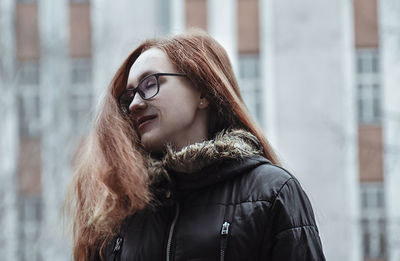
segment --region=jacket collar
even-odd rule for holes
[[[256,137],[249,132],[241,129],[234,129],[219,132],[214,139],[198,143],[193,144],[183,148],[179,151],[175,151],[169,145],[164,155],[160,160],[149,158],[148,165],[149,172],[153,185],[155,185],[166,178],[168,180],[174,179],[178,189],[192,189],[206,186],[232,177],[263,163],[269,161],[261,156],[263,152],[262,147]]]
[[[175,179],[176,186],[178,190],[188,190],[197,189],[205,187],[231,179],[249,172],[258,166],[265,163],[270,163],[267,159],[262,156],[258,155],[251,155],[243,158],[233,159],[228,159],[224,161],[218,162],[218,163],[205,168],[198,172],[194,175],[187,175],[187,173],[183,173],[175,172],[171,174],[174,175]]]

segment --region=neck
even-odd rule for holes
[[[195,143],[202,142],[208,139],[208,132],[207,115],[207,111],[205,110],[199,110],[196,117],[195,121],[190,124],[187,128],[186,132],[182,135],[178,137],[173,141],[171,145],[178,151],[187,146]]]

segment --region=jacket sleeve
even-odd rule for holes
[[[280,261],[324,261],[325,259],[323,252],[322,247],[311,204],[307,196],[296,179],[293,177],[286,181],[277,193],[277,195],[271,206],[271,217],[270,224],[271,228],[267,237],[269,238],[269,253],[265,256],[269,256],[269,260]]]

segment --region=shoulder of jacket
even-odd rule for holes
[[[295,179],[294,175],[284,168],[280,166],[271,163],[267,160],[262,158],[256,158],[252,160],[259,160],[261,164],[249,171],[247,178],[252,179],[256,179],[264,183],[268,183],[272,186],[281,187],[291,179]]]
[[[296,178],[289,172],[283,168],[277,165],[272,164],[266,159],[262,157],[254,157],[247,160],[256,161],[260,162],[253,168],[247,171],[238,181],[242,186],[246,188],[242,193],[246,194],[252,201],[267,201],[272,202],[276,197],[285,185],[289,183],[292,184],[291,180],[297,182]]]

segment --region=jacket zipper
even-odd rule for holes
[[[116,257],[122,246],[123,241],[123,237],[119,236],[116,241],[113,251],[113,259],[111,260],[115,261],[116,259]]]
[[[166,256],[166,260],[169,261],[171,260],[171,253],[172,239],[174,231],[175,226],[178,218],[179,217],[180,207],[179,209],[179,204],[177,201],[175,211],[175,215],[171,225],[170,228],[167,245]]]
[[[220,257],[220,261],[224,261],[225,259],[225,253],[227,246],[228,239],[229,233],[229,231],[230,223],[225,221],[222,226],[221,233],[221,240]]]

